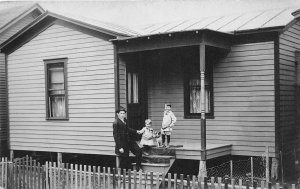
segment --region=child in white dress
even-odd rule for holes
[[[165,110],[163,114],[163,118],[161,131],[162,139],[162,147],[169,147],[170,143],[170,139],[171,133],[175,124],[177,120],[177,119],[174,114],[171,110],[171,104],[165,104]],[[165,138],[167,138],[167,145],[165,145]]]
[[[155,138],[157,137],[157,134],[153,129],[151,124],[151,120],[150,119],[146,119],[145,122],[145,127],[144,127],[137,133],[142,134],[142,139],[141,137],[140,145],[141,147],[146,146],[156,146]]]

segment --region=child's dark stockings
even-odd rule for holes
[[[167,144],[171,143],[170,142],[170,135],[163,135],[162,133],[162,142],[164,145],[165,141],[165,136],[167,136]]]

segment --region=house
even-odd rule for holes
[[[294,161],[285,161],[291,151],[300,152],[299,143],[299,94],[299,70],[298,66],[300,37],[299,11],[295,8],[287,8],[200,19],[152,25],[141,29],[130,29],[82,17],[61,15],[50,12],[46,12],[19,32],[0,45],[1,52],[6,54],[9,119],[9,150],[14,151],[48,151],[46,152],[114,155],[114,143],[112,135],[112,122],[115,116],[115,109],[122,105],[128,109],[128,122],[136,129],[141,129],[145,118],[152,118],[154,127],[159,130],[164,103],[171,103],[173,111],[178,119],[172,135],[172,144],[179,144],[184,146],[176,149],[176,159],[207,160],[225,155],[242,156],[263,156],[267,147],[273,162],[281,160],[285,175],[291,167],[295,167]],[[201,89],[205,97],[200,100]],[[204,145],[206,154],[200,152]],[[204,101],[206,106],[199,107]]]
[[[5,8],[0,10],[0,44],[7,40],[9,38],[22,29],[45,11],[40,5],[31,3],[30,4],[26,3],[21,5]],[[7,155],[8,149],[7,150],[8,132],[8,125],[7,102],[7,93],[5,71],[5,59],[4,54],[0,53],[0,63],[1,67],[0,68],[1,72],[0,81],[0,104],[1,108],[0,112],[0,130],[1,128],[0,137],[0,155],[3,156]]]

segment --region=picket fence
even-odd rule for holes
[[[0,188],[9,189],[241,189],[258,188],[255,181],[252,188],[248,180],[244,186],[240,179],[237,186],[236,183],[234,179],[224,178],[217,178],[211,177],[209,183],[207,178],[198,178],[194,175],[170,174],[147,172],[139,172],[128,170],[129,171],[119,169],[111,168],[63,163],[47,162],[43,166],[30,158],[26,157],[26,158],[9,161],[3,157],[1,161]],[[274,184],[261,182],[261,188],[272,188],[279,189],[280,187],[279,183]],[[295,189],[295,183],[288,188]]]

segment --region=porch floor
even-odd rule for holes
[[[175,148],[176,148],[176,159],[186,159],[197,160],[201,160],[201,144],[199,143],[181,143],[171,142],[171,149],[172,148],[173,148],[172,146],[181,146],[183,147],[174,147]],[[227,155],[231,155],[232,144],[208,144],[207,143],[206,148],[207,159],[210,159]]]

